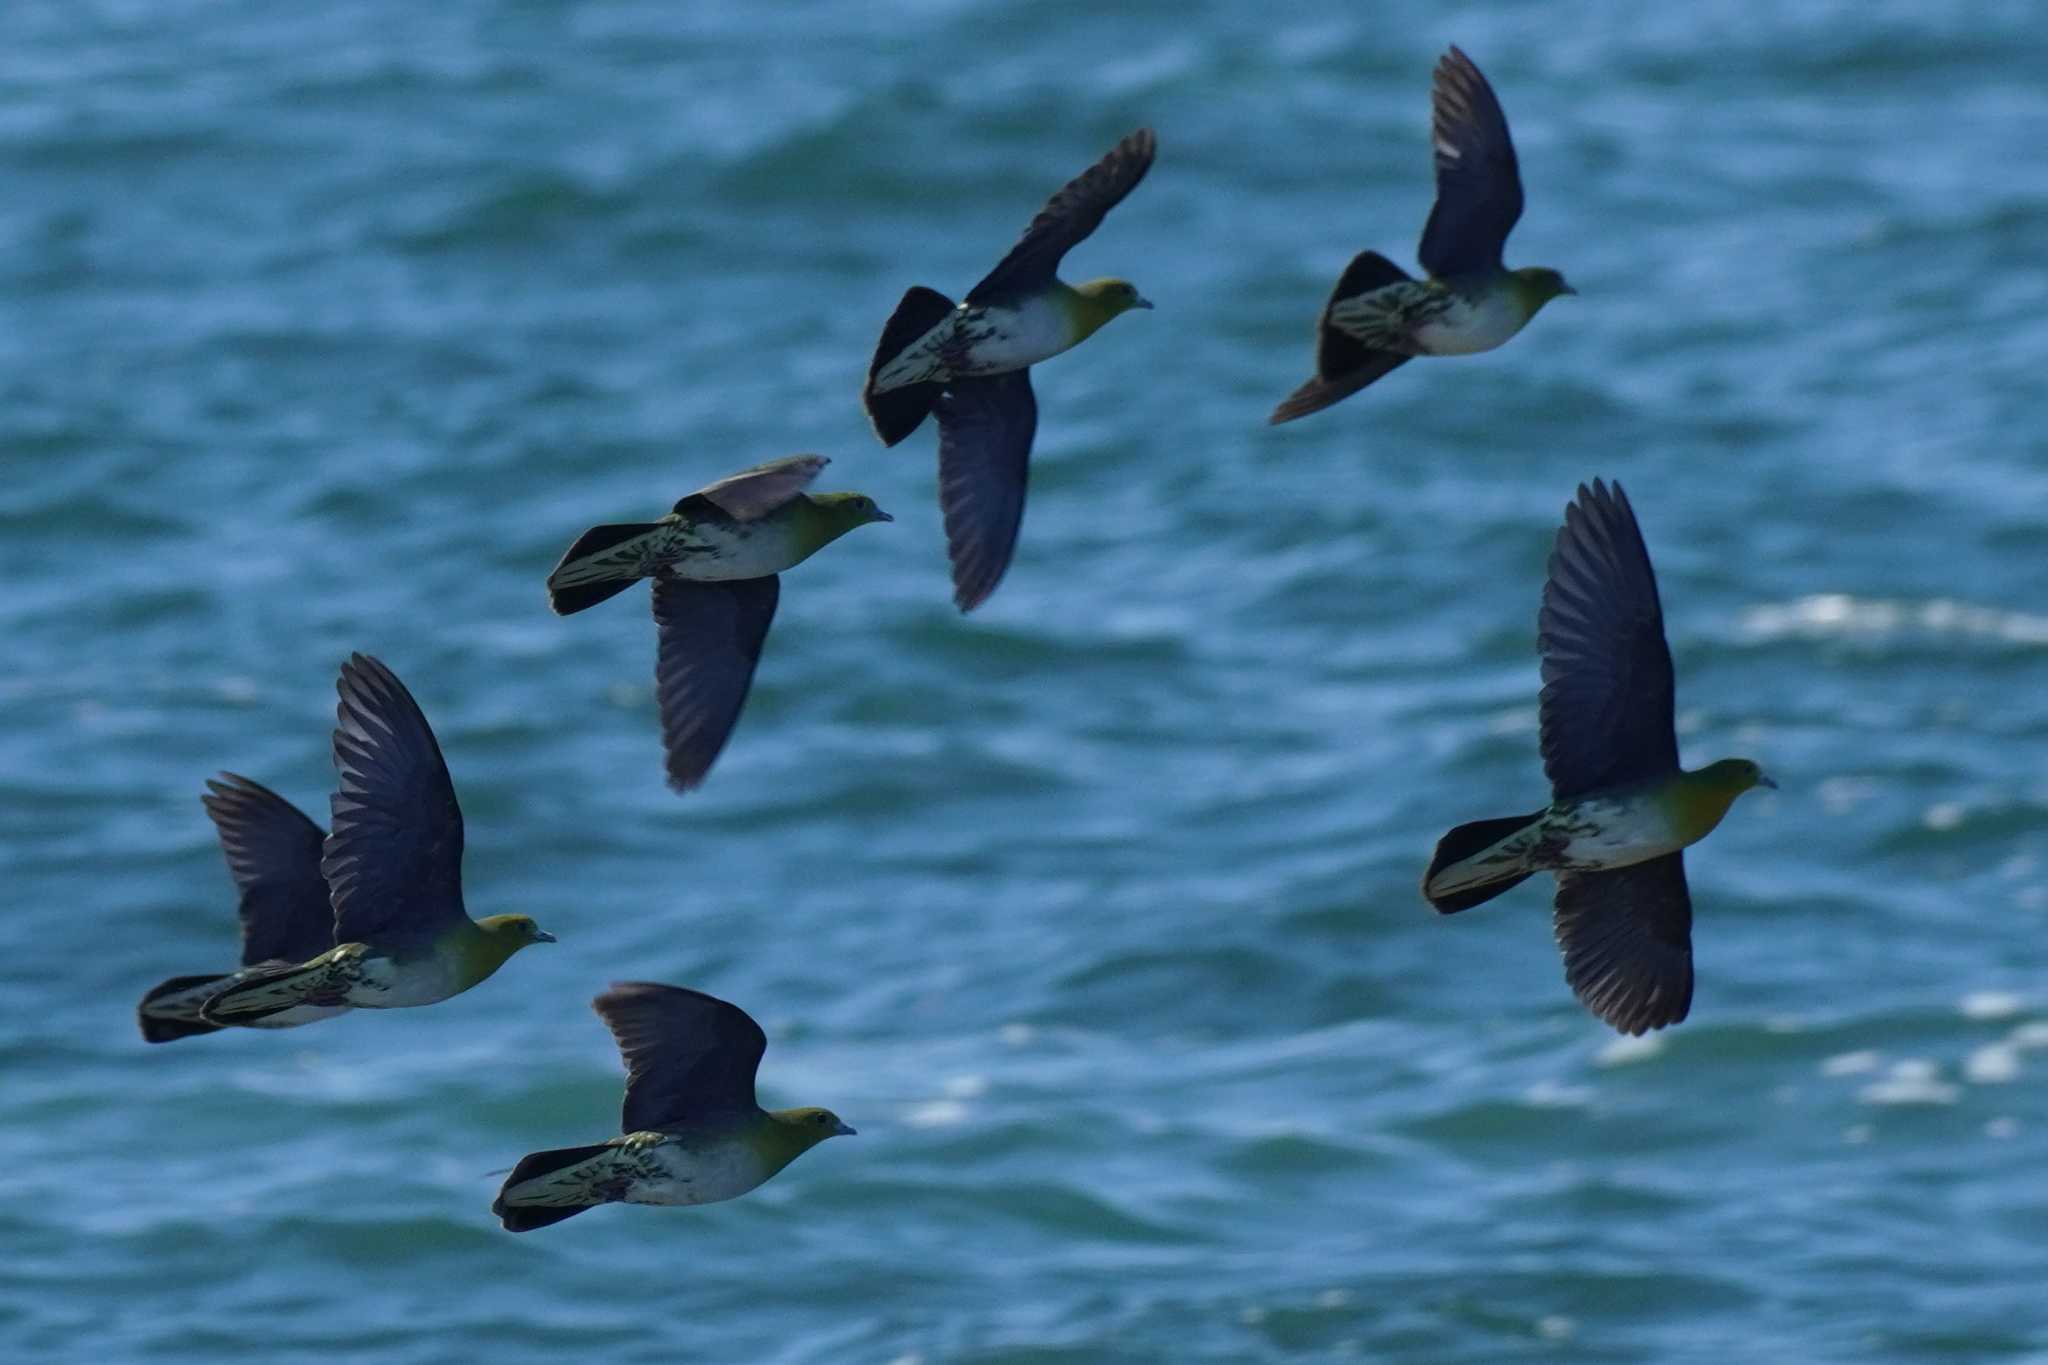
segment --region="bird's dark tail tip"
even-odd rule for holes
[[[516,1233],[525,1232],[555,1224],[598,1205],[592,1204],[565,1206],[510,1206],[494,1205],[494,1211],[500,1218],[503,1229]]]
[[[223,981],[228,978],[220,973],[171,978],[148,991],[138,1005],[138,1021],[144,1041],[154,1044],[220,1031],[220,1026],[206,1022],[193,1014],[152,1013],[150,1005],[171,996],[184,995],[215,982]]]
[[[878,437],[890,447],[908,437],[927,418],[943,387],[937,382],[917,383],[877,393],[874,388],[875,378],[888,363],[945,319],[957,305],[943,294],[923,286],[909,288],[885,326],[875,350],[863,395],[864,405]]]
[[[1462,862],[1481,853],[1533,824],[1543,815],[1541,811],[1525,815],[1478,821],[1456,827],[1441,838],[1422,882],[1423,895],[1439,913],[1451,914],[1481,905],[1524,881],[1536,870],[1507,863],[1495,869],[1468,869],[1461,875],[1449,875]]]
[[[517,1163],[503,1184],[492,1208],[508,1231],[523,1232],[553,1224],[597,1205],[596,1202],[559,1205],[524,1204],[509,1202],[508,1197],[518,1186],[579,1164],[609,1150],[611,1144],[595,1144],[587,1146],[544,1150],[528,1154]]]

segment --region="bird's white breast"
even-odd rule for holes
[[[675,577],[698,581],[730,581],[760,578],[786,571],[797,562],[793,555],[794,538],[786,521],[760,521],[729,526],[677,525],[658,557],[671,568]]]
[[[1566,870],[1595,870],[1628,866],[1683,849],[1685,842],[1677,838],[1661,808],[1653,799],[1615,800],[1588,799],[1552,814],[1546,822],[1550,830],[1565,836],[1556,864]]]
[[[1520,330],[1529,320],[1506,289],[1494,289],[1475,301],[1465,295],[1456,295],[1448,308],[1435,318],[1417,325],[1414,339],[1425,354],[1442,356],[1478,353],[1500,346]]]
[[[743,1141],[728,1141],[699,1146],[670,1141],[646,1151],[643,1169],[650,1164],[660,1172],[659,1176],[635,1178],[624,1197],[625,1202],[659,1205],[690,1205],[710,1203],[738,1197],[762,1183],[767,1173],[751,1145]]]

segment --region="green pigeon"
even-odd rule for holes
[[[232,877],[238,887],[242,971],[173,977],[146,993],[137,1009],[143,1039],[154,1044],[217,1031],[219,1026],[202,1020],[201,1009],[210,998],[257,971],[303,961],[333,947],[333,916],[321,867],[324,830],[288,801],[249,778],[226,772],[209,781],[201,802],[214,823]],[[254,1025],[265,1028],[294,1027],[346,1011],[346,1006],[301,1005],[267,1017]]]
[[[804,490],[829,461],[816,454],[778,459],[727,477],[679,500],[670,514],[656,522],[591,527],[567,550],[547,580],[551,606],[558,615],[573,614],[612,597],[643,577],[654,579],[652,598],[658,637],[656,679],[669,785],[682,792],[701,784],[730,734],[744,704],[779,598],[779,575],[859,525],[894,520],[869,497],[853,493],[807,494]]]
[[[1442,837],[1423,880],[1423,895],[1445,915],[1481,905],[1539,871],[1556,872],[1555,929],[1568,983],[1586,1007],[1620,1032],[1635,1035],[1685,1019],[1692,998],[1691,909],[1681,851],[1713,831],[1738,796],[1756,786],[1777,786],[1749,759],[1724,759],[1697,770],[1680,769],[1674,721],[1674,681],[1654,573],[1631,507],[1620,486],[1581,485],[1555,542],[1537,624],[1541,659],[1540,746],[1553,802],[1540,812],[1461,825]]]
[[[1366,387],[1414,356],[1467,355],[1496,348],[1520,331],[1551,298],[1575,292],[1556,269],[1536,267],[1508,270],[1501,259],[1504,243],[1524,208],[1517,160],[1504,115],[1490,85],[1468,57],[1453,45],[1435,68],[1432,96],[1437,195],[1417,252],[1429,278],[1416,281],[1378,252],[1361,252],[1342,274],[1318,322],[1316,373],[1276,408],[1268,420],[1275,425],[1316,412]]]
[[[691,989],[649,982],[623,982],[596,997],[592,1006],[614,1034],[628,1072],[622,1118],[623,1136],[593,1145],[531,1153],[514,1167],[491,1207],[506,1229],[519,1233],[550,1225],[602,1204],[699,1205],[736,1198],[758,1187],[820,1141],[856,1132],[827,1109],[763,1110],[756,1101],[755,1076],[767,1042],[759,1025],[737,1006]]]
[[[402,1008],[435,1004],[479,984],[524,946],[556,941],[525,915],[496,915],[472,922],[465,910],[460,886],[464,823],[450,777],[432,730],[410,693],[388,667],[373,657],[355,653],[341,669],[333,753],[341,784],[331,799],[332,827],[319,868],[330,892],[334,947],[300,963],[253,971],[206,1002],[201,1017],[213,1025],[259,1026],[280,1013],[304,1007]]]
[[[888,447],[900,443],[935,411],[939,426],[939,492],[959,610],[970,611],[991,595],[1012,559],[1025,501],[1028,462],[1038,417],[1028,367],[1078,345],[1120,313],[1154,307],[1126,280],[1106,277],[1071,286],[1056,276],[1059,264],[1143,178],[1156,156],[1155,134],[1141,127],[1051,198],[1007,256],[957,304],[935,290],[916,285],[904,295],[877,343],[862,399],[877,435]]]

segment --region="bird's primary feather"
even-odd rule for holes
[[[1560,873],[1555,901],[1555,930],[1569,985],[1587,1008],[1621,1032],[1634,1035],[1682,1021],[1689,1011],[1694,982],[1690,935],[1692,913],[1681,853],[1674,853],[1614,870]]]
[[[1029,460],[1038,412],[1027,369],[987,378],[955,380],[948,385],[937,406],[939,426],[939,492],[955,586],[955,603],[962,612],[973,610],[993,592],[1012,560],[1026,498]]]
[[[324,831],[286,799],[251,779],[227,772],[207,781],[202,803],[214,825],[231,874],[240,893],[238,909],[242,933],[242,965],[275,960],[301,961],[333,946],[333,914],[321,868]]]
[[[322,871],[332,895],[337,943],[429,940],[466,917],[460,888],[464,824],[447,766],[428,722],[406,688],[384,663],[358,652],[343,665],[337,686],[339,701],[333,749],[340,782],[331,800],[333,831],[326,843]]]
[[[1557,800],[1676,773],[1679,766],[1674,717],[1674,679],[1654,573],[1634,515],[1622,487],[1595,479],[1590,487],[1581,485],[1556,539],[1538,620],[1538,647],[1541,657],[1540,731],[1543,763]]]
[[[1004,301],[1039,292],[1051,283],[1065,254],[1099,227],[1107,213],[1125,198],[1144,177],[1156,156],[1157,140],[1150,128],[1141,128],[1128,135],[1094,165],[1056,192],[1027,228],[1017,244],[965,297],[969,306]]]
[[[1432,134],[1438,193],[1419,245],[1418,258],[1433,277],[1441,279],[1495,275],[1501,270],[1504,242],[1523,211],[1524,200],[1516,156],[1505,117],[1491,87],[1470,58],[1454,45],[1436,66],[1432,90]]]
[[[670,785],[682,792],[701,783],[729,737],[743,707],[779,598],[779,577],[770,575],[757,578],[703,582],[664,578],[656,580],[651,600],[657,629],[656,688]]]
[[[650,982],[618,982],[594,1000],[593,1007],[614,1035],[628,1071],[621,1130],[628,1134],[710,1119],[750,1115],[758,1109],[754,1081],[767,1041],[758,1024],[737,1006],[695,990]]]

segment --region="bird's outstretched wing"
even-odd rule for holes
[[[1504,242],[1523,211],[1524,201],[1516,156],[1503,111],[1485,77],[1462,51],[1453,46],[1435,67],[1432,94],[1432,135],[1438,194],[1421,239],[1417,257],[1431,275],[1440,279],[1492,273],[1501,267]]]
[[[1126,137],[1092,167],[1057,191],[1033,220],[1015,246],[965,297],[970,306],[1036,293],[1053,279],[1063,255],[1096,230],[1106,215],[1142,180],[1156,155],[1156,137],[1150,128],[1140,128]]]
[[[1690,935],[1692,913],[1681,853],[1609,871],[1560,873],[1555,901],[1555,930],[1570,987],[1588,1009],[1622,1033],[1635,1035],[1684,1020],[1689,1010],[1694,982]]]
[[[1012,560],[1026,497],[1029,461],[1038,411],[1026,368],[988,377],[951,381],[935,406],[939,429],[939,492],[955,586],[955,601],[961,612],[972,610],[992,593]]]
[[[619,982],[593,1000],[593,1007],[614,1035],[629,1075],[622,1110],[622,1132],[633,1133],[721,1115],[750,1113],[756,1108],[755,1076],[767,1042],[759,1025],[737,1006],[694,990],[650,982]]]
[[[802,454],[770,461],[719,480],[680,500],[673,510],[687,514],[692,500],[701,498],[735,520],[750,521],[763,517],[789,503],[813,481],[830,460],[816,454]]]
[[[779,578],[772,576],[734,581],[656,580],[653,592],[653,611],[658,631],[656,681],[669,784],[680,792],[699,785],[723,747],[743,707],[779,598]]]
[[[1670,774],[1679,767],[1674,721],[1674,682],[1653,569],[1630,505],[1619,483],[1610,488],[1597,478],[1589,488],[1582,484],[1555,542],[1537,626],[1543,686],[1540,703],[1541,752],[1556,799],[1566,799],[1600,789]]]
[[[331,799],[332,826],[321,865],[333,905],[335,942],[376,942],[435,935],[450,922],[465,916],[459,879],[464,841],[463,820],[444,758],[425,716],[398,677],[378,659],[357,653],[342,666],[333,753],[341,784]]]
[[[243,966],[277,959],[300,963],[333,947],[334,917],[321,867],[325,831],[290,802],[247,777],[225,772],[208,782],[202,803],[216,827],[222,849],[239,893]]]

